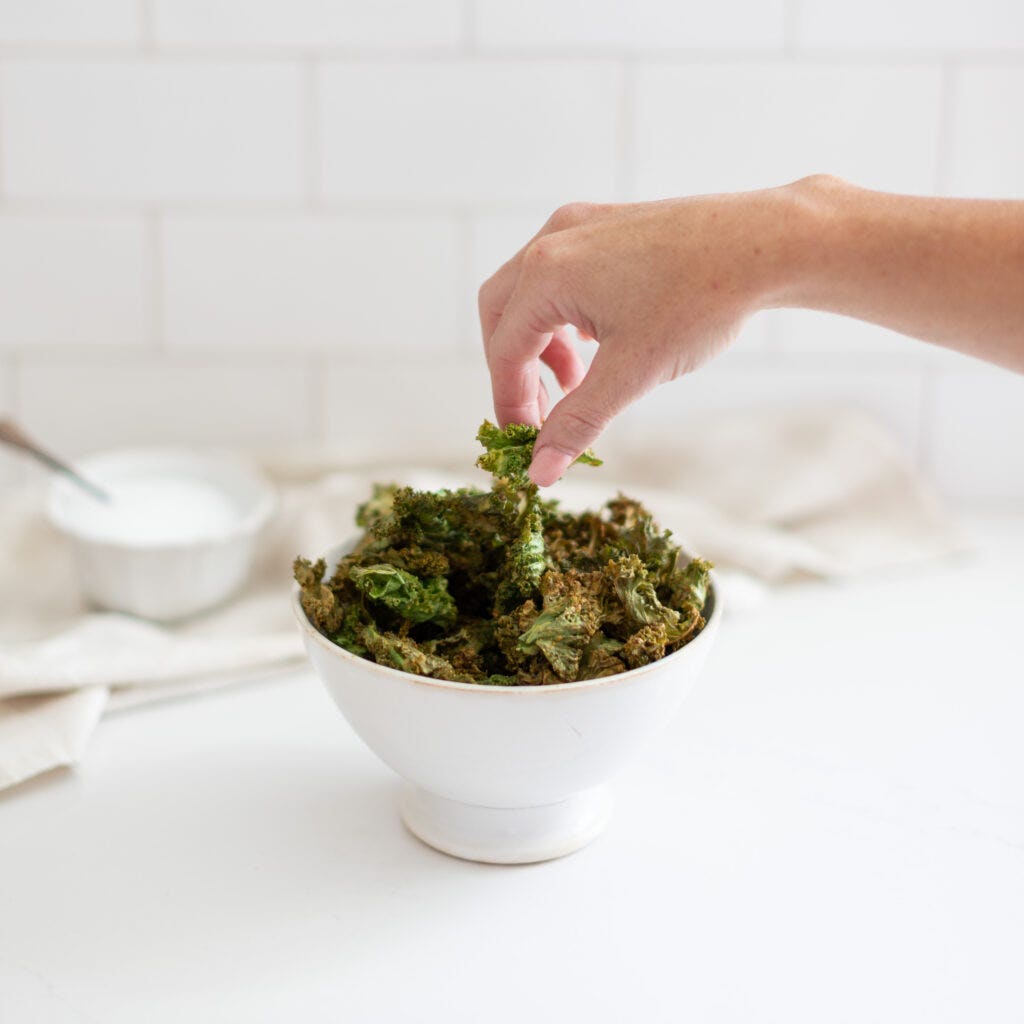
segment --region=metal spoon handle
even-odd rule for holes
[[[10,419],[0,419],[0,442],[25,452],[52,470],[63,474],[96,499],[109,503],[111,499],[110,494],[76,472],[72,467],[41,447],[33,441]]]

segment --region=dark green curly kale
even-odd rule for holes
[[[509,424],[503,428],[499,428],[485,419],[477,434],[477,440],[486,450],[477,460],[477,465],[489,472],[496,478],[507,480],[513,488],[518,489],[530,486],[527,474],[532,458],[534,445],[538,434],[538,428],[522,424]],[[603,463],[588,449],[574,461],[598,467]]]
[[[543,500],[527,476],[538,428],[513,423],[501,429],[485,421],[476,436],[485,450],[476,463],[493,476],[491,489],[421,492],[393,485],[376,485],[370,498],[358,509],[356,522],[365,532],[351,553],[342,558],[329,577],[323,560],[296,559],[294,570],[306,616],[326,637],[356,655],[412,674],[482,685],[539,685],[596,679],[646,665],[683,646],[703,629],[711,563],[687,557],[638,502],[620,495],[598,513],[561,513],[556,502]],[[589,450],[575,461],[598,467],[602,463]]]
[[[508,424],[503,430],[485,419],[477,434],[477,440],[486,450],[477,460],[477,466],[491,473],[495,479],[494,490],[519,497],[514,533],[508,559],[508,577],[498,595],[498,606],[505,606],[527,597],[537,588],[547,565],[543,528],[544,511],[551,506],[539,499],[539,489],[527,477],[539,428],[522,424]],[[603,462],[587,449],[575,462],[599,467]]]

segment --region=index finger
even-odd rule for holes
[[[488,349],[491,338],[503,314],[517,283],[523,258],[530,245],[550,230],[548,221],[507,261],[481,286],[478,296],[478,311],[484,348]]]
[[[491,379],[495,413],[500,425],[517,422],[540,426],[541,418],[538,400],[540,382],[539,359],[550,343],[552,334],[566,321],[549,295],[553,283],[549,274],[537,269],[543,258],[536,255],[539,251],[534,245],[525,256],[516,286],[494,330],[486,350]]]
[[[594,204],[577,202],[564,205],[555,210],[535,234],[482,285],[478,297],[478,310],[485,351],[515,287],[526,252],[534,242],[547,235],[568,229],[582,223],[614,215],[613,208]]]

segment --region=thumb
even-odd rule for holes
[[[613,418],[632,401],[636,391],[629,386],[629,374],[622,370],[606,349],[602,348],[598,352],[582,382],[556,404],[538,435],[529,472],[530,479],[539,486],[549,486],[557,481],[576,458],[597,439]]]

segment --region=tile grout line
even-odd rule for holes
[[[327,216],[353,216],[368,219],[402,219],[408,217],[425,217],[454,216],[465,212],[496,215],[536,215],[538,211],[558,202],[558,198],[553,195],[522,200],[499,200],[490,202],[477,200],[417,199],[369,197],[365,198],[319,199],[316,206]],[[106,198],[20,197],[5,203],[9,211],[27,216],[124,215],[143,215],[153,209],[153,201],[144,199],[119,201]],[[174,216],[207,216],[227,219],[296,214],[305,208],[305,196],[297,199],[256,199],[233,202],[220,199],[194,200],[161,199],[158,206],[164,214]]]
[[[475,18],[465,25],[460,40],[452,44],[399,47],[383,45],[345,46],[273,45],[214,43],[160,43],[149,15],[142,19],[138,43],[67,43],[58,42],[0,43],[0,56],[28,60],[109,60],[115,62],[138,57],[141,50],[166,60],[202,60],[227,62],[296,61],[312,56],[319,60],[336,60],[363,63],[410,63],[444,61],[466,63],[478,60],[529,63],[574,63],[619,60],[631,56],[654,62],[706,62],[829,63],[843,62],[866,66],[883,65],[912,66],[947,58],[986,66],[1019,67],[1024,63],[1024,47],[957,46],[906,47],[848,46],[803,46],[799,41],[800,0],[792,0],[783,17],[783,43],[731,47],[720,45],[690,46],[599,46],[575,49],[559,49],[555,47],[481,47],[475,36]],[[149,8],[140,0],[140,11]]]
[[[1024,48],[947,47],[881,49],[869,47],[808,47],[790,44],[738,47],[711,46],[683,47],[596,47],[589,49],[563,50],[541,47],[526,47],[519,49],[483,48],[467,39],[453,45],[399,48],[387,47],[232,46],[228,44],[164,44],[144,39],[139,43],[112,44],[78,43],[0,43],[0,57],[17,60],[121,62],[138,58],[141,53],[172,63],[198,61],[225,64],[271,62],[294,63],[307,59],[387,65],[447,62],[456,65],[481,61],[530,65],[540,62],[570,65],[607,62],[633,58],[653,63],[708,64],[753,63],[815,65],[852,64],[856,66],[928,66],[943,58],[987,66],[1014,67],[1024,66]]]

